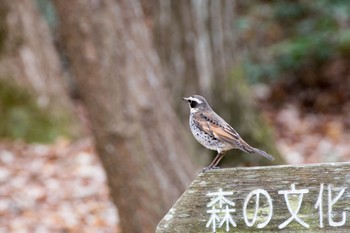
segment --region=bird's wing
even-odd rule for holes
[[[226,142],[230,144],[234,147],[251,154],[253,153],[257,153],[269,159],[270,160],[274,160],[273,156],[270,155],[264,151],[256,148],[252,147],[243,140],[240,136],[227,122],[223,120],[220,116],[216,115],[215,118],[210,115],[206,113],[202,113],[195,116],[196,120],[194,121],[196,125],[200,129],[218,140]]]
[[[200,113],[197,117],[196,121],[195,121],[198,128],[210,135],[218,139],[234,145],[235,146],[240,143],[241,138],[237,132],[222,119],[219,121],[215,119],[208,114],[204,113]]]

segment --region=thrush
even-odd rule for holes
[[[204,168],[203,171],[216,168],[218,164],[225,154],[228,151],[232,149],[239,149],[250,154],[259,154],[270,160],[275,159],[271,155],[262,150],[253,147],[244,141],[241,137],[226,121],[213,111],[203,96],[193,95],[182,99],[188,102],[190,109],[189,125],[192,133],[198,142],[208,149],[218,151],[217,155],[208,167]]]

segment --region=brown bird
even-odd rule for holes
[[[247,144],[233,128],[223,119],[217,114],[213,111],[207,102],[204,97],[198,95],[194,95],[187,98],[184,97],[183,100],[187,101],[189,105],[190,109],[189,125],[192,133],[196,140],[205,147],[212,150],[216,150],[218,153],[217,155],[210,165],[203,170],[203,171],[216,168],[218,164],[223,157],[226,151],[233,149],[239,149],[247,153],[251,154],[256,153],[261,155],[265,157],[270,160],[275,159],[271,155],[262,150],[253,147]]]

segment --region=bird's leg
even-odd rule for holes
[[[224,156],[225,154],[225,152],[222,152],[218,153],[218,154],[214,160],[215,162],[212,167],[212,168],[216,168],[219,163]]]
[[[210,170],[210,169],[214,169],[218,168],[217,166],[218,164],[225,154],[225,152],[219,152],[217,155],[208,167],[204,168],[203,171]]]

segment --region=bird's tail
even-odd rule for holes
[[[276,159],[271,155],[262,150],[255,148],[253,148],[255,152],[256,153],[257,153],[272,161],[272,160]]]
[[[271,155],[262,150],[250,146],[246,143],[243,144],[241,149],[246,152],[251,154],[255,153],[259,154],[272,161],[273,159],[274,161],[274,157]]]

